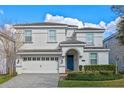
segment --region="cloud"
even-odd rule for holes
[[[107,29],[106,24],[104,21],[100,21],[99,26],[102,28]]]
[[[119,24],[120,18],[119,16],[118,18],[117,18],[113,21],[111,21],[111,22],[107,24],[107,30],[110,31],[116,30],[117,26],[118,22]]]
[[[118,17],[113,21],[112,21],[106,25],[106,29],[104,33],[104,36],[105,38],[117,32],[117,25],[121,19],[122,18]]]
[[[99,25],[91,23],[84,23],[84,27],[90,27],[97,28],[101,28]]]
[[[3,15],[4,13],[4,11],[2,10],[0,10],[0,15]]]
[[[87,23],[83,23],[83,21],[81,21],[75,18],[71,18],[62,16],[56,15],[55,16],[51,14],[46,14],[45,21],[45,22],[49,22],[62,23],[71,25],[75,25],[79,27],[79,28],[86,27],[94,27],[101,28],[105,28],[105,24],[102,20],[99,24]]]
[[[49,22],[62,23],[71,25],[75,25],[79,27],[80,28],[87,27],[100,28],[104,28],[105,29],[104,36],[103,34],[104,38],[105,38],[116,32],[118,30],[116,30],[118,22],[120,21],[120,17],[116,18],[115,20],[110,22],[111,23],[106,24],[104,21],[100,21],[99,24],[87,23],[89,22],[82,23],[84,22],[75,18],[71,18],[62,16],[56,15],[55,16],[51,14],[46,14],[45,21],[45,22]]]
[[[45,22],[49,22],[62,23],[72,25],[76,25],[80,27],[83,27],[83,22],[75,18],[68,18],[70,17],[64,18],[66,17],[56,15],[54,16],[50,14],[46,14]]]

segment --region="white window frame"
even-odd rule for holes
[[[41,61],[41,57],[37,57],[37,59],[36,57],[37,61]]]
[[[32,30],[25,30],[24,33],[24,38],[26,43],[31,42],[32,42]],[[27,41],[26,38],[27,36],[29,38],[30,36],[31,40]],[[25,34],[30,31],[31,33],[31,35]]]
[[[52,57],[51,56],[50,61],[54,61],[55,59],[56,58]]]
[[[37,57],[32,57],[32,61],[37,61]]]
[[[28,58],[27,57],[23,57],[23,62],[28,61]]]
[[[48,30],[48,40],[46,41],[53,43],[57,42],[56,41],[56,30]],[[53,32],[54,32],[54,34],[50,34]],[[50,38],[55,38],[53,40]]]
[[[98,64],[98,53],[90,53],[90,56],[89,57],[91,65],[95,65]],[[92,54],[96,54],[96,58],[92,58],[92,56],[91,58]],[[96,60],[96,62],[94,63],[92,63],[92,60]]]
[[[55,61],[58,61],[59,59],[59,57],[55,57]]]
[[[32,57],[27,57],[27,61],[32,61]]]
[[[87,33],[87,45],[91,46],[94,45],[94,34],[92,33]],[[89,40],[89,38],[90,38],[90,39]],[[91,38],[92,38],[92,39],[91,40]]]
[[[41,61],[45,61],[47,59],[45,57],[41,57]]]

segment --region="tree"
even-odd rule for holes
[[[111,8],[113,12],[119,16],[123,16],[124,14],[124,5],[113,5]]]
[[[22,42],[22,35],[18,32],[16,31],[15,33],[15,30],[12,25],[5,24],[2,28],[1,26],[0,33],[0,40],[2,43],[6,57],[7,68],[7,72],[8,72],[10,76],[13,76],[15,72],[15,64],[17,55],[16,54],[17,50],[21,47],[23,43]]]
[[[124,17],[121,17],[121,19],[119,23],[117,25],[118,35],[117,39],[119,40],[120,44],[124,45]]]
[[[120,16],[120,20],[117,25],[118,35],[117,39],[119,40],[120,44],[124,45],[124,6],[120,5],[113,5],[111,8],[114,13],[118,15],[116,16]]]

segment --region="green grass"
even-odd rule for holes
[[[0,75],[0,84],[1,84],[11,79],[11,78],[13,78],[8,75]]]
[[[115,80],[103,81],[86,81],[72,80],[63,80],[59,81],[59,82],[58,86],[61,87],[124,87],[124,78],[122,79]]]

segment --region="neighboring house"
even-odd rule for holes
[[[6,74],[6,57],[3,46],[2,42],[0,40],[0,74]],[[0,35],[1,37],[1,32]]]
[[[118,66],[118,70],[121,72],[122,71],[124,71],[124,45],[121,45],[118,40],[117,38],[118,34],[118,33],[116,33],[112,35],[104,40],[104,47],[110,49],[109,56],[109,60],[110,64],[114,64]]]
[[[73,25],[62,24],[58,23],[52,23],[46,22],[45,23],[41,23],[21,24],[17,24],[13,26],[13,27],[21,33],[17,34],[22,34],[23,38],[23,46],[19,49],[17,54],[18,58],[16,64],[16,70],[18,74],[25,73],[64,73],[68,70],[79,70],[79,65],[85,66],[83,65],[100,64],[109,64],[108,58],[109,56],[109,49],[105,49],[103,46],[103,35],[104,29],[94,28],[84,28],[78,29],[78,27]]]

